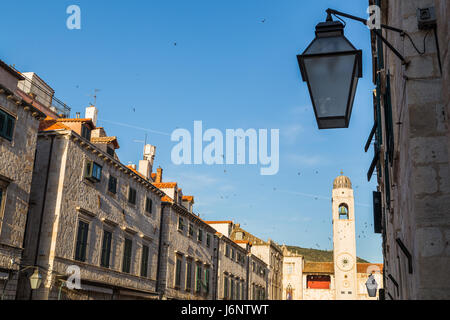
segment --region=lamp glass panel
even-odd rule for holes
[[[312,98],[315,105],[318,118],[327,117],[345,117],[350,90],[351,82],[353,74],[355,59],[355,54],[349,55],[338,55],[317,57],[305,57],[304,62],[311,91]]]
[[[308,49],[303,54],[316,54],[331,53],[335,52],[352,51],[356,49],[345,38],[341,36],[339,37],[325,37],[315,38]]]

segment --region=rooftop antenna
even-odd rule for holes
[[[144,144],[144,148],[145,150],[145,146],[147,145],[147,133],[145,133],[145,140],[133,140],[133,142],[138,143],[142,143]]]
[[[96,106],[97,93],[101,91],[100,89],[94,89],[94,93],[93,95],[89,95],[89,96],[94,98],[94,103],[90,105]]]

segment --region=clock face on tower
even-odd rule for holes
[[[343,271],[350,271],[353,267],[354,263],[354,259],[353,258],[350,254],[346,253],[341,253],[337,258],[337,266]]]

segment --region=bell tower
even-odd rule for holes
[[[350,179],[342,174],[336,178],[333,183],[332,198],[333,244],[334,268],[336,300],[357,300],[357,289],[356,248],[355,229],[354,200],[353,190]]]

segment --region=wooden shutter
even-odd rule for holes
[[[110,232],[106,231],[104,231],[102,247],[101,264],[102,267],[109,268],[110,257],[111,247],[112,234]]]
[[[383,231],[381,231],[382,227],[382,214],[381,197],[381,193],[379,192],[374,191],[373,194],[373,204],[374,224],[374,232],[379,234]]]
[[[87,245],[88,229],[89,225],[83,221],[79,221],[78,231],[77,238],[76,246],[75,259],[76,260],[84,262],[86,259],[86,249]]]
[[[141,276],[143,277],[147,277],[148,271],[148,265],[149,251],[149,247],[144,245],[142,248],[142,252],[141,271]]]

